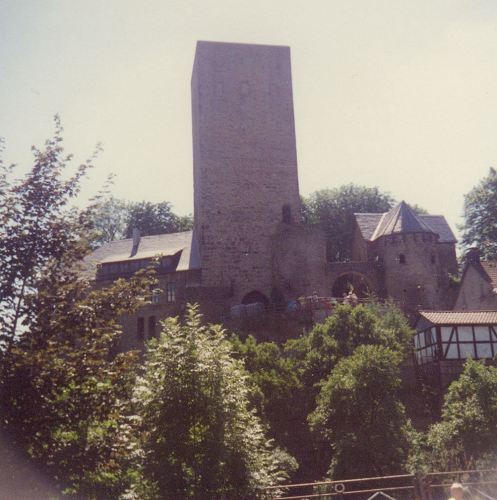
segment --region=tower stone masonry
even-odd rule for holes
[[[195,231],[199,246],[202,271],[202,287],[230,289],[234,303],[240,302],[245,294],[256,290],[269,297],[271,287],[272,273],[271,240],[281,223],[298,225],[300,221],[300,208],[290,58],[290,47],[207,42],[199,41],[197,46],[192,78],[192,107],[194,182],[194,209]]]
[[[110,242],[97,249],[85,259],[86,275],[101,287],[120,277],[129,277],[137,270],[150,264],[150,259],[159,258],[158,274],[161,292],[154,293],[152,302],[133,315],[123,319],[124,334],[121,349],[142,346],[144,339],[156,336],[160,319],[184,313],[186,303],[198,303],[207,321],[223,322],[242,317],[247,312],[270,318],[293,317],[299,297],[308,297],[316,304],[316,294],[323,304],[333,304],[353,287],[360,299],[371,293],[381,298],[392,298],[407,312],[450,305],[452,297],[450,274],[457,274],[456,238],[442,215],[416,214],[404,201],[385,214],[369,213],[356,214],[351,261],[330,263],[326,257],[326,237],[320,229],[301,222],[290,56],[290,47],[200,41],[197,45],[191,83],[192,112],[194,200],[194,229],[183,233],[151,235]],[[288,321],[282,332],[289,334]],[[295,334],[301,326],[297,320]]]

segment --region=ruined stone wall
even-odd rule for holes
[[[194,170],[194,219],[201,257],[203,287],[230,288],[233,292],[229,302],[233,304],[240,302],[247,291],[257,290],[265,294],[269,294],[272,279],[271,244],[272,238],[286,211],[294,224],[299,224],[300,212],[289,47],[284,47],[198,42],[192,80],[192,95]]]
[[[324,233],[318,229],[302,225],[294,225],[280,224],[278,230],[272,238],[272,263],[273,275],[272,286],[278,289],[288,301],[303,296],[310,295],[316,292],[319,296],[329,295],[331,290],[331,278],[327,272],[326,257],[326,239]]]
[[[368,243],[363,237],[360,230],[359,226],[356,221],[354,224],[352,250],[352,261],[367,261],[369,257],[368,254]]]
[[[493,287],[471,264],[466,270],[461,283],[454,309],[457,310],[497,310],[497,296],[493,292]]]

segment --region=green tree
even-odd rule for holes
[[[131,313],[141,306],[155,282],[152,270],[143,270],[129,280],[118,280],[109,288],[94,290],[88,284],[78,279],[77,273],[67,269],[46,275],[38,285],[38,292],[29,299],[30,317],[25,330],[14,341],[8,355],[4,359],[4,369],[0,384],[1,421],[12,439],[12,445],[22,449],[57,482],[61,489],[83,498],[117,498],[127,487],[128,455],[127,424],[124,418],[128,413],[139,360],[135,351],[115,355],[116,343],[122,331],[118,321],[121,315]]]
[[[117,239],[131,238],[135,228],[139,230],[142,236],[177,232],[191,230],[193,223],[191,216],[180,216],[174,213],[169,202],[154,203],[150,202],[131,202],[115,198],[111,196],[100,201],[97,206],[92,220],[94,231],[92,246],[97,247]]]
[[[105,243],[124,238],[128,219],[129,217],[130,202],[118,199],[111,196],[101,201],[96,208],[93,220],[94,236],[92,240],[92,247],[98,247]]]
[[[482,179],[470,192],[465,195],[464,202],[464,222],[460,229],[462,232],[462,244],[467,248],[475,245],[479,247],[484,257],[491,259],[497,258],[497,172],[494,168],[490,168],[488,176]]]
[[[69,204],[79,193],[81,182],[92,165],[95,155],[79,166],[71,176],[69,171],[72,157],[65,154],[62,144],[62,128],[59,118],[55,116],[55,132],[53,137],[47,141],[43,150],[33,147],[34,165],[21,180],[12,179],[15,167],[5,165],[0,156],[0,350],[7,350],[17,334],[22,320],[29,311],[26,308],[26,298],[36,290],[36,282],[41,274],[56,270],[69,252],[79,251],[79,257],[83,256],[87,249],[85,238],[88,232],[91,209],[78,212],[70,209]]]
[[[460,377],[450,385],[444,399],[441,421],[430,427],[427,436],[427,444],[429,451],[429,463],[438,470],[471,469],[495,463],[497,456],[497,437],[495,431],[497,427],[497,368],[469,359],[466,363]]]
[[[234,335],[230,338],[234,351],[234,356],[242,360],[249,374],[249,396],[252,403],[257,409],[267,427],[270,437],[296,457],[301,468],[296,474],[296,479],[305,478],[312,468],[315,475],[315,465],[310,447],[310,438],[306,423],[306,418],[314,402],[309,407],[308,402],[307,391],[303,384],[293,359],[285,355],[283,347],[273,342],[257,342],[253,336],[249,336],[243,341]]]
[[[344,261],[351,259],[351,251],[354,228],[354,213],[366,212],[373,213],[380,213],[388,211],[393,204],[394,200],[389,194],[380,192],[377,187],[372,188],[349,184],[333,189],[324,189],[311,194],[308,198],[303,200],[303,207],[304,219],[307,223],[315,225],[323,230],[328,239],[327,248],[327,259],[333,261]]]
[[[300,371],[303,382],[308,389],[315,388],[322,380],[327,378],[338,361],[344,357],[351,355],[356,348],[361,345],[382,345],[400,353],[405,360],[411,351],[411,344],[412,332],[404,315],[395,305],[390,303],[382,304],[373,301],[354,307],[347,305],[339,305],[329,317],[322,323],[317,324],[310,332],[297,339],[290,339],[285,345],[285,354],[294,359]]]
[[[266,437],[258,417],[250,410],[247,377],[242,362],[233,358],[230,344],[219,325],[203,326],[196,308],[190,305],[183,324],[174,318],[166,319],[160,340],[151,340],[145,357],[144,376],[139,379],[135,393],[136,409],[140,424],[140,441],[137,447],[141,472],[130,495],[139,498],[203,498],[255,498],[260,487],[278,484],[287,477],[285,468],[291,462],[285,454],[273,447]]]
[[[257,342],[252,336],[243,341],[234,336],[232,340],[236,355],[242,358],[250,375],[253,399],[268,424],[270,435],[296,457],[300,466],[293,478],[298,481],[308,481],[325,474],[330,458],[329,454],[320,442],[313,441],[307,422],[307,417],[315,408],[321,385],[329,376],[339,360],[353,353],[356,347],[365,344],[385,346],[397,351],[404,360],[410,351],[412,332],[404,316],[393,304],[379,304],[373,302],[357,307],[339,306],[325,322],[317,325],[309,332],[296,339],[290,339],[282,346],[269,342]]]
[[[142,235],[153,235],[165,233],[171,233],[190,230],[192,227],[192,220],[191,216],[178,216],[172,211],[170,202],[165,202],[155,203],[143,201],[144,202],[133,203],[129,206],[124,233],[126,238],[132,237],[133,229],[136,228],[140,231]]]
[[[311,427],[315,434],[329,446],[332,458],[329,473],[332,477],[341,478],[376,476],[400,473],[404,470],[408,454],[410,425],[398,396],[401,383],[399,366],[403,356],[389,348],[379,345],[365,345],[357,348],[352,355],[340,360],[321,389],[316,410],[308,417]]]

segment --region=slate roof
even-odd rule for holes
[[[372,237],[373,241],[382,236],[395,234],[410,233],[432,233],[434,232],[427,224],[417,217],[413,210],[403,201],[383,215]]]
[[[423,214],[417,216],[430,227],[432,228],[433,232],[439,235],[438,243],[456,243],[457,240],[453,232],[448,223],[443,215],[437,215]]]
[[[469,310],[467,311],[419,311],[420,319],[423,318],[434,325],[480,324],[497,324],[497,311],[473,311]]]
[[[453,233],[444,216],[440,215],[431,215],[427,214],[419,215],[414,214],[413,210],[404,202],[402,202],[387,213],[358,213],[354,214],[364,240],[373,241],[381,236],[388,234],[395,234],[413,232],[431,232],[439,235],[438,243],[454,243],[457,241]]]
[[[131,255],[133,247],[133,239],[116,240],[106,244],[97,249],[84,259],[83,266],[83,272],[90,278],[95,276],[96,266],[101,263],[120,262],[151,258],[159,255],[166,256],[171,256],[181,252],[180,258],[175,271],[183,271],[196,269],[200,269],[200,258],[197,243],[192,231],[176,233],[155,235],[151,236],[142,236],[135,254]]]
[[[497,262],[495,261],[480,261],[481,266],[483,269],[489,280],[494,288],[497,288]]]

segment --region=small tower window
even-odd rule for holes
[[[154,316],[150,316],[148,319],[148,337],[151,338],[156,337],[156,317]]]
[[[406,258],[405,254],[399,254],[398,258],[399,264],[406,264]]]
[[[286,204],[282,206],[282,222],[286,224],[291,224],[292,220],[291,212],[291,208],[290,205]]]
[[[144,339],[145,329],[145,322],[144,317],[138,317],[137,320],[137,338],[141,341],[145,340]]]
[[[175,302],[176,300],[176,287],[175,283],[171,282],[167,284],[167,302]]]

